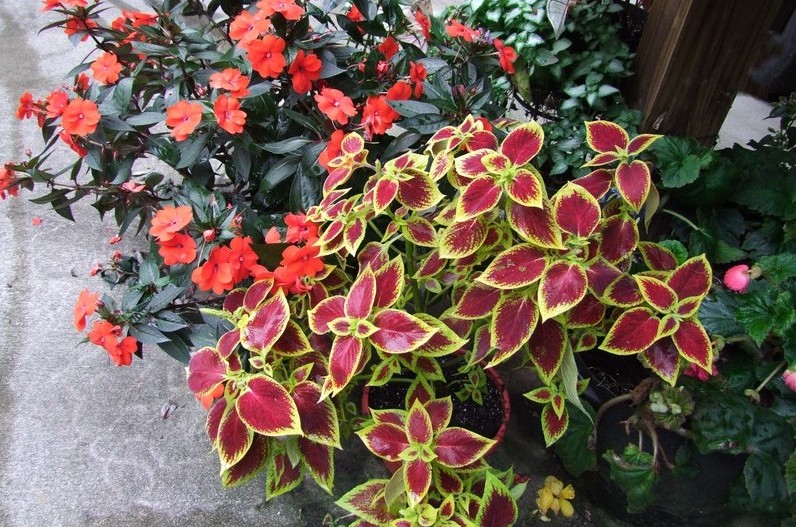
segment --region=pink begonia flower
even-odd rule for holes
[[[796,371],[788,369],[784,371],[782,378],[785,384],[790,390],[796,392]]]
[[[740,293],[744,293],[751,281],[750,269],[748,265],[742,264],[731,267],[726,272],[723,281],[726,287],[731,290]]]

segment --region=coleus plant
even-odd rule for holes
[[[704,256],[681,263],[662,245],[640,241],[637,224],[645,207],[656,207],[648,165],[636,158],[657,136],[630,137],[616,124],[600,121],[586,123],[590,147],[598,153],[586,164],[600,167],[552,192],[532,163],[545,139],[539,124],[502,122],[503,129],[469,116],[458,126],[443,127],[430,138],[424,151],[411,151],[389,160],[374,159],[364,138],[353,132],[342,139],[340,155],[330,161],[321,203],[308,209],[304,229],[318,234],[299,242],[307,271],[280,282],[281,268],[259,270],[252,285],[231,291],[221,310],[204,310],[226,320],[229,328],[214,347],[205,347],[191,358],[189,385],[201,397],[220,393],[210,410],[208,432],[219,452],[227,484],[237,484],[267,466],[269,498],[294,487],[305,469],[328,491],[333,477],[333,451],[354,418],[345,402],[357,385],[380,385],[396,380],[412,383],[403,408],[371,411],[371,418],[358,433],[370,451],[396,467],[393,479],[366,482],[338,503],[360,517],[358,525],[507,525],[516,520],[508,479],[493,472],[482,458],[493,441],[449,424],[449,408],[457,399],[435,396],[435,385],[452,365],[471,376],[510,360],[534,368],[543,384],[525,396],[544,405],[541,424],[548,445],[556,441],[568,427],[570,407],[584,409],[578,397],[589,381],[579,378],[575,353],[596,348],[618,355],[635,356],[668,383],[674,383],[680,370],[690,364],[709,370],[712,360],[710,343],[695,315],[712,277]],[[490,513],[492,500],[502,503],[497,519]],[[282,242],[269,232],[267,241]],[[288,250],[276,242],[272,250]]]

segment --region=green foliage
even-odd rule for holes
[[[649,505],[654,500],[653,485],[656,479],[652,455],[642,451],[635,445],[629,443],[620,456],[611,449],[603,454],[603,459],[608,462],[611,478],[624,492],[627,498],[627,510],[631,513],[636,513],[641,511]]]
[[[568,472],[577,477],[586,472],[596,469],[597,459],[594,449],[587,446],[594,429],[593,414],[591,407],[587,407],[591,416],[575,410],[574,405],[569,411],[570,420],[569,425],[565,433],[554,445],[555,453],[561,460]]]

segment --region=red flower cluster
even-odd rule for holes
[[[149,234],[157,239],[159,246],[159,254],[163,257],[165,265],[188,264],[195,260],[197,246],[190,234],[179,232],[189,225],[193,217],[191,206],[186,205],[177,207],[167,206],[157,212],[151,222]]]
[[[287,229],[284,241],[293,244],[283,250],[280,265],[272,271],[260,265],[254,266],[252,274],[256,280],[274,278],[275,291],[279,288],[283,289],[286,293],[301,294],[308,292],[312,287],[306,280],[314,277],[325,268],[322,259],[318,256],[320,248],[314,244],[318,238],[318,226],[307,219],[306,215],[288,213],[285,218]],[[266,243],[281,243],[282,239],[276,228],[272,228],[266,236]]]
[[[517,57],[515,50],[509,46],[505,46],[501,40],[496,38],[493,43],[498,51],[500,66],[506,73],[513,74],[515,72],[513,64]]]
[[[211,290],[216,294],[221,294],[234,288],[238,283],[252,275],[251,270],[255,267],[258,260],[257,254],[251,249],[252,239],[248,237],[237,237],[232,239],[229,246],[217,246],[210,252],[207,262],[193,270],[191,277],[193,282],[197,284],[200,290],[206,291]]]
[[[134,337],[130,336],[121,337],[121,327],[105,320],[99,320],[94,322],[93,328],[88,334],[89,341],[94,344],[103,347],[108,353],[111,359],[119,366],[129,366],[132,362],[132,356],[138,349],[138,342]]]
[[[122,66],[118,61],[117,56],[111,52],[105,52],[98,57],[91,65],[91,70],[96,81],[101,84],[112,84],[118,81]]]
[[[400,115],[389,105],[387,97],[383,96],[372,96],[368,98],[363,111],[362,118],[362,126],[364,127],[366,138],[370,139],[373,135],[386,133],[391,128],[393,123]]]
[[[166,125],[172,129],[170,134],[177,141],[182,141],[188,138],[194,131],[201,121],[202,115],[202,105],[199,103],[193,103],[186,100],[182,100],[166,109]]]

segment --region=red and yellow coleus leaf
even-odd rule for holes
[[[523,394],[523,396],[532,401],[538,403],[545,404],[550,402],[556,394],[557,392],[554,387],[548,386],[543,386],[530,391]]]
[[[422,259],[414,278],[419,279],[430,278],[438,274],[445,266],[447,262],[440,257],[440,252],[437,248],[430,252]]]
[[[340,444],[339,424],[334,403],[329,399],[321,400],[321,387],[310,381],[304,381],[297,384],[293,389],[291,395],[296,405],[300,418],[302,433],[308,439],[321,444],[339,448]]]
[[[286,389],[275,380],[264,375],[260,375],[249,379],[244,390],[237,400],[235,407],[244,423],[255,432],[267,436],[301,435],[302,432],[299,413],[295,402]]]
[[[369,337],[371,343],[378,349],[387,353],[401,354],[410,352],[418,348],[429,340],[437,332],[435,328],[427,324],[420,319],[401,310],[385,309],[376,314],[372,323],[379,329]]]
[[[433,432],[435,434],[448,427],[452,415],[453,407],[451,397],[447,397],[439,399],[435,399],[428,401],[423,405],[430,418],[432,426]]]
[[[651,134],[640,134],[629,141],[627,148],[627,154],[630,156],[634,156],[642,152],[663,135]]]
[[[290,316],[290,309],[284,294],[280,292],[260,304],[257,310],[253,312],[241,329],[241,346],[257,354],[266,354],[280,337],[287,327]]]
[[[580,238],[588,238],[600,224],[601,218],[601,210],[598,202],[586,189],[573,183],[569,183],[560,189],[552,199],[553,217],[556,225],[562,230]]]
[[[268,441],[265,437],[258,435],[254,435],[252,443],[244,456],[233,465],[222,470],[221,475],[221,482],[224,487],[235,487],[244,483],[250,480],[260,472],[265,467],[268,460]]]
[[[602,322],[606,312],[606,308],[604,304],[592,294],[587,293],[579,303],[565,314],[566,320],[566,325],[569,329],[595,327]]]
[[[409,170],[406,172],[411,174],[410,178],[400,180],[396,199],[404,206],[411,210],[419,211],[428,209],[439,203],[443,196],[436,183],[427,173],[417,170]]]
[[[464,428],[450,427],[440,431],[435,440],[434,452],[437,456],[437,460],[441,465],[451,468],[459,468],[470,464],[483,457],[490,448],[494,445],[495,441],[481,436]]]
[[[529,341],[529,356],[543,382],[549,386],[562,363],[567,345],[567,335],[562,326],[554,320],[549,320],[537,325]]]
[[[648,348],[642,352],[641,357],[644,363],[662,379],[674,387],[679,373],[679,365],[680,355],[670,336],[656,341]]]
[[[262,301],[264,301],[273,288],[274,282],[273,278],[267,278],[253,283],[246,291],[243,302],[243,306],[245,310],[251,312],[255,311]]]
[[[367,319],[371,314],[375,302],[376,294],[376,280],[374,272],[367,266],[365,269],[361,271],[351,287],[345,300],[344,307],[345,316],[349,318],[360,319]]]
[[[507,218],[513,230],[524,240],[543,248],[563,249],[562,235],[554,217],[552,205],[547,200],[543,200],[541,207],[529,207],[513,202],[507,203]]]
[[[400,455],[410,447],[410,442],[407,436],[404,428],[393,423],[381,422],[366,427],[356,433],[360,438],[368,449],[377,456],[388,461],[401,461]]]
[[[477,281],[469,283],[458,303],[453,310],[453,316],[460,317],[469,320],[484,318],[492,313],[500,298],[501,294],[501,290],[481,283]]]
[[[334,395],[343,389],[350,381],[358,371],[365,355],[365,350],[361,340],[354,336],[336,336],[333,343],[329,358],[329,375],[323,388],[324,396],[329,395]]]
[[[431,418],[422,403],[415,401],[407,414],[406,421],[406,435],[411,444],[429,445],[434,434]]]
[[[530,296],[516,292],[511,292],[503,296],[495,307],[490,325],[491,345],[496,351],[488,366],[493,366],[506,359],[516,352],[530,337],[538,321],[538,310],[533,300]]]
[[[713,356],[711,342],[705,330],[699,322],[695,320],[682,320],[677,330],[671,337],[680,355],[688,361],[697,365],[710,374],[712,371]]]
[[[645,242],[643,241],[638,243],[638,247],[647,268],[653,271],[673,271],[677,266],[677,261],[673,253],[665,247],[659,244],[651,242]]]
[[[277,448],[271,448],[269,454],[269,459],[267,467],[266,482],[266,500],[268,500],[288,492],[298,486],[302,480],[302,466],[299,462],[294,466],[288,455],[280,445],[280,451],[275,451]],[[272,447],[280,444],[277,442],[272,442]]]
[[[376,293],[374,302],[374,306],[379,309],[390,307],[396,302],[402,293],[405,279],[403,259],[396,257],[385,265],[375,273]]]
[[[538,289],[538,306],[543,321],[564,313],[579,303],[587,293],[587,277],[585,271],[576,263],[569,263],[560,260],[546,267],[541,277]]]
[[[432,481],[432,468],[429,462],[421,458],[404,461],[403,468],[403,481],[409,506],[413,507],[419,504],[427,495]]]
[[[398,191],[398,182],[392,178],[386,177],[382,177],[376,182],[373,194],[373,207],[377,215],[380,214],[390,206],[397,195]]]
[[[639,353],[650,347],[659,337],[660,320],[648,309],[639,307],[630,309],[621,314],[612,326],[600,348],[610,353],[621,355],[627,355]]]
[[[473,218],[493,209],[497,206],[503,193],[502,189],[491,176],[482,176],[474,179],[465,187],[460,196],[456,208],[456,220],[459,222]]]
[[[451,328],[446,324],[427,313],[416,313],[414,316],[422,321],[435,330],[430,339],[414,350],[413,354],[425,357],[437,357],[447,355],[462,348],[467,341],[461,337]]]
[[[390,523],[394,518],[390,513],[385,498],[385,490],[388,480],[384,479],[378,480],[374,479],[356,487],[347,493],[335,503],[340,507],[357,516],[370,524],[377,526],[386,525]]]
[[[638,228],[635,222],[629,218],[620,215],[616,215],[605,219],[603,223],[601,231],[600,254],[604,259],[612,263],[617,263],[627,258],[635,249],[639,239]]]
[[[691,258],[675,269],[668,278],[667,283],[674,291],[680,299],[695,297],[704,297],[709,290],[712,278],[712,270],[704,254],[699,256]]]
[[[522,124],[509,132],[500,145],[500,153],[507,157],[515,167],[520,167],[526,164],[540,152],[543,145],[544,137],[544,133],[542,127],[535,121]]]
[[[509,527],[515,524],[518,517],[518,506],[513,496],[506,486],[493,474],[487,472],[483,495],[481,498],[477,516],[474,524],[480,526]]]
[[[596,121],[590,121],[585,123],[586,129],[586,141],[589,147],[593,150],[600,153],[611,153],[625,151],[629,142],[629,137],[627,133],[621,126],[609,121],[598,120]]]
[[[497,289],[514,289],[527,286],[539,280],[547,264],[546,255],[543,251],[528,244],[520,244],[498,254],[477,279],[480,282]]]
[[[508,183],[504,187],[509,197],[516,202],[527,207],[541,207],[545,196],[545,189],[541,179],[541,176],[533,166],[528,169],[520,169],[515,172]]]
[[[283,356],[293,357],[312,352],[312,348],[302,328],[294,321],[290,320],[285,330],[279,338],[274,344],[271,351]]]
[[[562,415],[557,415],[551,403],[545,405],[542,411],[541,420],[543,434],[546,446],[550,446],[562,437],[568,426],[569,418],[568,412],[565,407]]]
[[[193,354],[190,359],[188,369],[189,373],[187,382],[190,390],[198,396],[205,396],[213,392],[218,386],[224,382],[227,371],[227,364],[213,348],[205,347]]]
[[[239,462],[245,455],[251,446],[254,436],[252,429],[241,418],[235,407],[228,407],[221,419],[218,430],[218,434],[216,442],[218,449],[220,460],[223,466],[232,466]]]
[[[437,243],[437,233],[433,225],[427,220],[421,217],[412,217],[403,226],[403,234],[407,240],[416,245],[424,247],[436,247]]]
[[[615,173],[615,183],[618,191],[626,203],[630,205],[635,212],[639,212],[647,198],[650,191],[651,183],[651,177],[649,166],[644,162],[639,160],[635,160],[629,163],[621,162]]]
[[[364,219],[360,217],[355,217],[347,221],[343,235],[344,246],[350,254],[356,254],[357,250],[364,239],[366,231],[366,225]]]
[[[335,320],[346,317],[345,310],[345,297],[339,295],[327,298],[318,303],[315,308],[308,312],[308,318],[309,326],[312,332],[321,335],[331,331],[329,325]]]
[[[624,307],[631,307],[640,304],[643,300],[638,285],[630,275],[622,274],[613,282],[608,286],[603,295],[602,300],[607,303],[615,306]]]
[[[472,254],[479,249],[486,239],[487,233],[487,224],[483,217],[479,216],[465,221],[452,224],[443,231],[440,239],[439,256],[444,259],[458,259],[463,258]]]
[[[494,150],[486,149],[479,149],[456,158],[454,162],[456,173],[460,176],[470,179],[488,175],[489,171],[482,161],[484,157],[495,153]]]
[[[582,187],[597,200],[602,198],[608,193],[613,183],[614,171],[606,169],[597,169],[571,182]]]
[[[333,447],[328,445],[318,443],[304,437],[297,438],[298,449],[301,455],[301,459],[313,478],[327,493],[331,494],[334,478]]]
[[[676,293],[664,282],[658,279],[649,276],[637,275],[634,278],[639,287],[643,299],[656,310],[662,313],[670,313],[676,307],[677,299]]]
[[[222,358],[227,359],[231,356],[233,352],[240,342],[240,330],[234,329],[220,336],[216,350]]]

